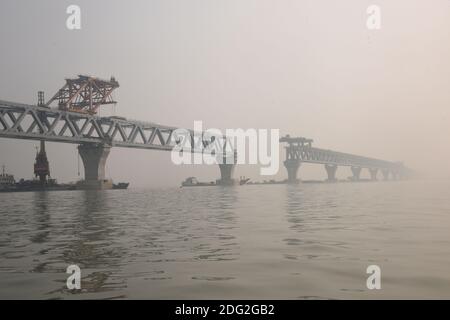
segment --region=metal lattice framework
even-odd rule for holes
[[[66,83],[45,105],[49,108],[53,102],[58,101],[58,109],[75,112],[92,114],[96,114],[98,109],[101,105],[116,104],[112,97],[112,92],[119,87],[119,83],[112,77],[111,80],[103,80],[95,77],[79,75],[77,79],[66,79]]]
[[[131,120],[119,117],[100,117],[93,115],[47,108],[4,101],[0,101],[0,137],[33,140],[42,140],[77,144],[88,143],[105,144],[111,146],[160,150],[171,151],[180,141],[174,132],[179,128]],[[217,137],[213,138],[190,130],[184,130],[190,137],[189,148],[183,149],[190,152],[203,152],[205,147],[218,141]],[[221,137],[221,143],[226,143],[227,137]]]
[[[85,113],[73,112],[37,106],[4,101],[0,101],[0,137],[9,138],[35,140],[42,140],[77,144],[90,143],[121,147],[162,150],[171,151],[176,145],[180,146],[180,142],[176,132],[179,128],[144,122],[129,120],[119,117],[101,117]],[[403,164],[312,147],[312,139],[286,137],[279,140],[289,144],[286,148],[286,160],[332,165],[391,170],[399,171],[405,169]],[[216,144],[216,150],[223,150],[217,154],[225,157],[236,156],[234,152],[226,149],[226,145],[233,146],[231,138],[225,136],[217,138],[190,130],[184,130],[189,137],[188,149],[183,142],[183,150],[187,152],[203,153],[206,147],[212,144]]]
[[[325,164],[329,165],[344,166],[359,167],[361,168],[399,170],[404,168],[402,163],[392,162],[371,158],[345,153],[329,150],[317,148],[311,146],[313,140],[304,138],[291,138],[288,136],[280,139],[280,142],[286,142],[289,144],[286,148],[286,160],[292,160],[309,163]]]
[[[343,166],[348,166],[365,168],[390,169],[396,169],[402,166],[402,164],[355,155],[311,147],[305,147],[291,148],[287,147],[287,160],[298,160],[302,162],[324,164]]]

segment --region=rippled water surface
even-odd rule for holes
[[[450,298],[450,182],[395,182],[248,186],[229,188],[212,187],[157,190],[127,190],[0,194],[0,298],[76,299],[83,298],[220,299],[261,298],[288,299],[321,298],[327,299],[358,298]],[[79,265],[82,271],[82,291],[75,293],[66,290],[66,267],[73,264]],[[382,290],[368,290],[366,286],[366,267],[373,264],[380,265],[382,273]]]

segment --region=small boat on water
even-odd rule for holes
[[[5,166],[2,166],[2,172],[0,175],[0,191],[6,190],[15,187],[16,182],[15,181],[14,176],[5,172]]]
[[[242,187],[242,185],[246,185],[250,180],[250,178],[242,177],[240,177],[240,179],[239,183]]]
[[[119,183],[117,184],[113,184],[113,189],[127,189],[129,185],[129,183]]]
[[[4,165],[1,172],[0,177],[0,193],[13,192],[30,192],[53,191],[65,191],[80,190],[84,190],[83,186],[77,183],[62,184],[58,183],[56,179],[47,179],[43,181],[37,179],[29,180],[21,179],[16,182],[13,175],[6,173]],[[129,183],[120,182],[122,183],[112,184],[112,189],[126,189],[129,187]]]
[[[192,187],[211,186],[218,186],[219,184],[215,182],[200,182],[194,177],[189,177],[184,181],[182,182],[181,187]],[[249,178],[241,177],[240,176],[239,185],[243,185],[247,184],[250,180]]]
[[[40,149],[37,148],[36,159],[34,166],[34,170],[35,178],[31,180],[20,179],[17,183],[14,178],[14,176],[6,173],[4,165],[0,177],[0,192],[24,192],[57,191],[76,190],[76,184],[59,184],[56,179],[52,179],[50,176],[50,170],[45,148],[45,141],[40,141]]]
[[[214,186],[217,184],[214,182],[208,182],[210,183],[204,182],[200,182],[194,177],[189,177],[183,182],[182,183],[182,187],[191,187],[210,186]]]
[[[3,165],[2,173],[0,175],[0,192],[22,192],[45,191],[58,191],[75,190],[76,186],[72,184],[58,184],[55,179],[49,179],[44,183],[37,179],[31,180],[27,180],[21,179],[17,182],[15,181],[14,176],[5,172],[5,169]]]

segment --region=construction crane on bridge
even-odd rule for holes
[[[81,113],[92,115],[96,114],[101,105],[114,105],[118,102],[114,100],[112,95],[113,91],[119,87],[119,83],[112,76],[109,81],[98,78],[84,75],[79,75],[78,78],[72,79],[66,79],[65,85],[44,105],[50,108],[55,101],[59,102],[57,106],[59,110]]]
[[[37,106],[42,107],[51,108],[54,102],[58,102],[56,108],[59,110],[91,115],[96,115],[99,109],[103,105],[108,105],[117,103],[113,98],[112,94],[115,89],[119,87],[119,83],[112,76],[109,81],[90,76],[83,75],[79,75],[78,78],[71,79],[67,79],[65,84],[46,104],[43,90],[38,92],[38,101]],[[34,173],[42,185],[47,183],[47,177],[50,177],[50,168],[45,147],[45,140],[40,140],[40,148],[37,152],[34,167]],[[45,118],[41,117],[40,121],[45,122]]]
[[[110,80],[103,80],[93,77],[80,75],[75,79],[67,79],[65,84],[46,104],[43,91],[38,93],[38,105],[32,105],[0,100],[0,137],[41,141],[41,148],[36,159],[37,164],[35,174],[41,179],[45,179],[50,171],[43,141],[50,141],[77,144],[79,154],[84,163],[86,188],[95,188],[102,189],[112,186],[105,178],[105,168],[106,160],[112,147],[120,147],[167,151],[172,151],[179,142],[176,135],[179,128],[155,123],[132,120],[121,117],[101,117],[96,114],[102,105],[116,104],[111,94],[120,85],[112,76]],[[287,144],[285,166],[288,172],[288,183],[298,183],[297,172],[302,163],[312,163],[324,165],[328,176],[327,181],[336,181],[336,171],[339,166],[350,167],[353,181],[360,181],[361,169],[369,170],[372,180],[377,180],[377,174],[380,170],[387,181],[390,175],[394,179],[410,176],[411,171],[400,163],[371,158],[313,147],[313,140],[301,137],[284,136],[279,141]],[[206,140],[202,133],[183,129],[190,144],[189,153],[204,153],[205,147],[212,141]],[[219,163],[221,177],[219,185],[230,185],[234,183],[233,172],[236,161],[230,163]],[[231,153],[224,151],[223,158],[234,158]],[[224,136],[219,138],[225,142],[233,138]]]

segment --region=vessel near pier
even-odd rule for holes
[[[216,183],[214,182],[200,182],[194,177],[188,177],[184,182],[183,180],[181,187],[193,187],[210,186],[216,186]]]
[[[48,191],[60,191],[75,190],[77,189],[75,184],[58,184],[55,179],[48,179],[45,184],[42,184],[40,180],[35,179],[29,180],[22,179],[16,182],[13,175],[7,174],[4,170],[0,176],[0,192],[25,192]]]

